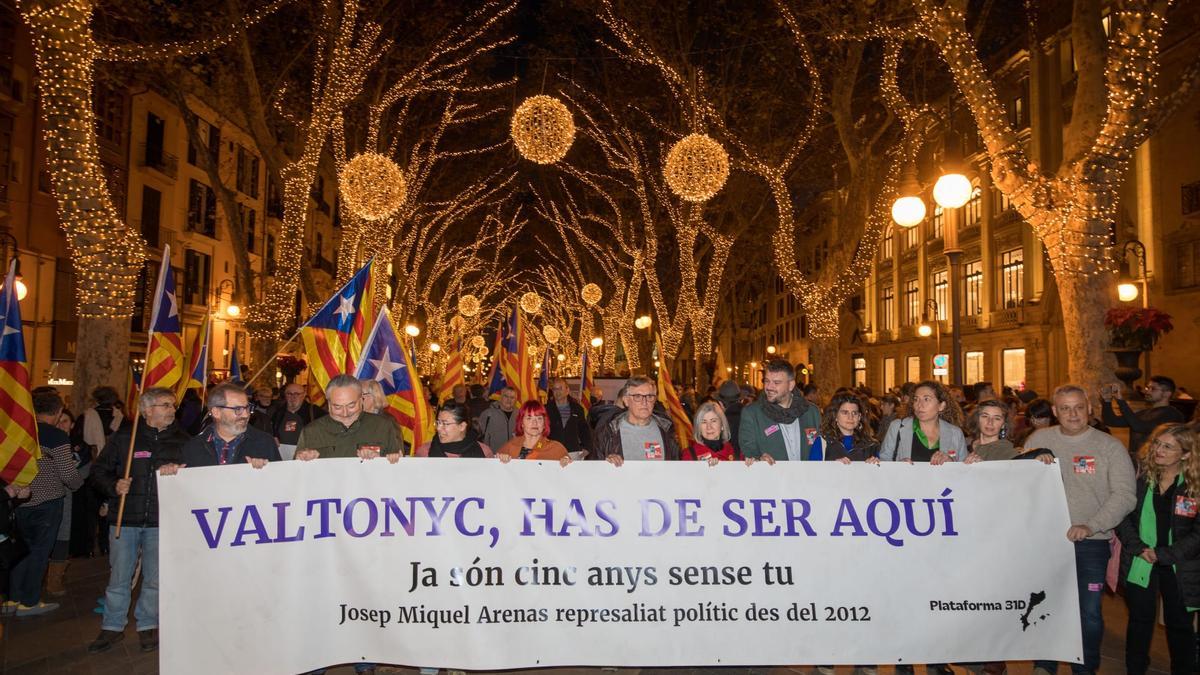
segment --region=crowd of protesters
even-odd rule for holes
[[[87,648],[92,654],[107,651],[124,638],[131,603],[141,650],[154,651],[158,643],[158,530],[157,475],[170,476],[188,467],[249,464],[259,470],[277,461],[348,457],[398,462],[402,456],[557,461],[564,466],[586,458],[620,466],[629,461],[778,462],[782,461],[899,462],[937,464],[1030,459],[1060,466],[1072,527],[1064,534],[1075,546],[1084,660],[1072,672],[1097,672],[1103,628],[1101,601],[1110,558],[1119,547],[1119,579],[1129,611],[1125,658],[1129,673],[1147,672],[1151,639],[1160,600],[1173,673],[1195,673],[1200,662],[1195,624],[1200,601],[1200,455],[1195,448],[1200,422],[1186,423],[1174,381],[1161,375],[1149,378],[1135,409],[1118,385],[1103,386],[1098,402],[1079,386],[1062,385],[1047,398],[981,381],[966,389],[933,381],[908,383],[878,396],[865,386],[839,389],[825,402],[815,386],[797,384],[795,369],[784,360],[765,363],[761,390],[727,381],[699,396],[691,387],[682,390],[682,405],[693,420],[692,438],[682,446],[651,378],[628,377],[614,400],[606,401],[598,387],[583,405],[563,378],[551,379],[547,401],[520,401],[510,387],[489,400],[481,386],[459,387],[437,409],[434,439],[417,448],[406,448],[395,420],[386,413],[378,383],[341,375],[328,383],[323,407],[311,403],[299,383],[276,390],[224,384],[210,388],[200,410],[190,410],[168,389],[148,389],[140,395],[136,433],[114,390],[103,386],[93,393],[92,407],[73,420],[56,390],[46,386],[32,392],[42,449],[38,477],[26,489],[8,485],[0,496],[0,561],[5,613],[32,617],[58,608],[42,595],[62,596],[68,556],[107,555],[112,573],[104,596],[100,635]],[[974,672],[1003,673],[1005,664],[969,664]],[[125,501],[119,540],[113,520],[123,496]],[[1111,428],[1128,428],[1128,446],[1108,433]],[[1035,672],[1055,672],[1059,664],[1035,661]],[[359,663],[355,672],[373,672],[374,665]],[[948,665],[932,664],[929,671],[951,672]]]

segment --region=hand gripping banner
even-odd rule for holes
[[[160,480],[161,669],[171,673],[231,672],[294,673],[340,663],[365,662],[472,669],[500,669],[574,665],[613,666],[956,663],[1040,659],[1081,662],[1081,635],[1072,544],[1064,536],[1070,525],[1058,466],[1018,461],[946,466],[814,463],[745,464],[576,462],[562,469],[556,462],[404,459],[397,463],[343,459],[272,463],[260,471],[247,467],[188,468]]]

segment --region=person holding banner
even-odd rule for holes
[[[364,414],[362,403],[363,393],[361,382],[354,376],[342,374],[332,378],[326,387],[325,394],[328,402],[329,414],[319,418],[303,428],[298,439],[295,459],[305,461],[321,458],[357,458],[365,460],[386,456],[390,463],[398,462],[404,447],[394,423],[380,415]]]
[[[524,403],[517,412],[515,425],[516,435],[501,446],[495,453],[503,464],[513,459],[546,460],[557,460],[564,467],[571,463],[571,458],[565,446],[561,443],[548,437],[548,416],[546,408],[540,402],[531,400]]]
[[[479,458],[491,458],[493,453],[491,448],[479,440],[478,434],[470,423],[469,411],[466,405],[450,399],[439,408],[436,419],[436,436],[433,440],[418,447],[414,455],[422,457]]]
[[[693,419],[693,443],[688,447],[683,449],[682,459],[686,461],[707,461],[710,466],[714,466],[721,461],[728,461],[736,459],[736,450],[731,441],[731,430],[720,403],[713,401],[707,401],[699,406]]]
[[[620,466],[627,460],[678,461],[682,454],[670,420],[654,414],[654,406],[657,399],[657,387],[654,381],[642,376],[635,376],[628,379],[618,394],[626,411],[617,415],[597,428],[594,452],[615,466]]]
[[[134,611],[141,650],[148,653],[158,648],[158,497],[156,473],[160,468],[172,472],[182,461],[182,447],[190,437],[177,426],[175,419],[175,393],[166,387],[151,387],[142,391],[138,401],[140,419],[132,445],[133,450],[129,478],[122,478],[131,442],[132,425],[124,426],[110,436],[92,470],[89,480],[108,500],[110,517],[118,514],[120,497],[126,496],[120,538],[116,538],[116,524],[110,526],[109,547],[110,578],[105,594],[105,607],[100,634],[88,647],[88,653],[95,654],[107,651],[123,639],[132,597],[132,582],[139,555],[141,559],[141,591]]]
[[[251,405],[245,391],[236,384],[224,383],[208,391],[208,406],[213,424],[199,436],[192,438],[183,445],[183,466],[195,467],[250,463],[256,468],[263,468],[269,461],[281,461],[277,445],[270,435],[249,425]],[[161,475],[170,475],[167,469],[159,471]]]
[[[812,441],[816,438],[820,424],[820,411],[800,394],[795,387],[795,372],[792,365],[785,359],[772,359],[765,364],[763,397],[743,409],[738,437],[741,451],[744,456],[759,458],[768,455],[779,461],[800,461],[808,459]]]
[[[1014,459],[1017,454],[1016,448],[1008,438],[1009,426],[1009,407],[997,399],[988,399],[979,403],[972,411],[968,419],[968,429],[970,436],[969,447],[972,453],[976,454],[984,461]]]
[[[818,436],[813,442],[809,459],[815,461],[836,461],[846,464],[856,461],[864,461],[877,457],[879,450],[879,444],[874,438],[870,430],[870,425],[864,422],[865,410],[861,399],[852,392],[843,392],[834,396],[824,412]]]
[[[1168,423],[1157,427],[1144,446],[1137,488],[1137,502],[1140,506],[1128,514],[1116,529],[1122,544],[1119,580],[1124,586],[1129,618],[1126,634],[1126,671],[1133,675],[1145,674],[1150,664],[1149,651],[1155,627],[1158,598],[1161,596],[1172,673],[1195,673],[1197,669],[1195,646],[1194,614],[1188,609],[1200,607],[1200,522],[1197,505],[1200,501],[1200,453],[1196,453],[1196,434],[1184,423]]]
[[[879,460],[927,463],[935,466],[950,461],[978,461],[978,457],[969,458],[965,438],[960,426],[962,417],[961,410],[944,385],[935,381],[924,381],[914,387],[910,407],[912,412],[911,416],[894,421],[887,430],[880,451]]]
[[[1059,425],[1035,431],[1026,441],[1025,452],[1042,449],[1052,452],[1037,458],[1047,464],[1059,462],[1072,527],[1064,534],[1074,544],[1079,599],[1084,663],[1071,665],[1073,673],[1095,673],[1100,665],[1100,649],[1104,632],[1102,601],[1108,563],[1111,556],[1110,540],[1116,527],[1136,506],[1135,475],[1127,450],[1115,437],[1089,426],[1092,412],[1087,392],[1077,385],[1067,384],[1057,388],[1053,395],[1054,409]],[[1056,662],[1036,661],[1035,675],[1057,671]]]

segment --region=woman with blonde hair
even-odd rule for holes
[[[1128,674],[1143,674],[1149,667],[1149,650],[1155,626],[1158,600],[1161,596],[1172,673],[1197,673],[1196,639],[1191,608],[1200,607],[1200,525],[1197,518],[1200,501],[1200,453],[1196,452],[1196,433],[1185,423],[1168,423],[1157,426],[1142,448],[1137,487],[1137,506],[1118,526],[1116,531],[1122,545],[1119,579],[1124,586],[1129,615],[1126,638],[1126,662]]]
[[[681,448],[681,459],[687,461],[707,461],[711,466],[721,461],[728,461],[736,458],[736,451],[731,442],[731,431],[721,405],[714,401],[706,401],[700,405],[694,416],[693,425],[693,442],[687,447]]]

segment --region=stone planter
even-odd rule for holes
[[[1127,391],[1132,391],[1134,382],[1142,376],[1143,371],[1138,367],[1143,350],[1139,349],[1120,349],[1115,348],[1107,350],[1115,355],[1118,365],[1113,374],[1126,385]]]

